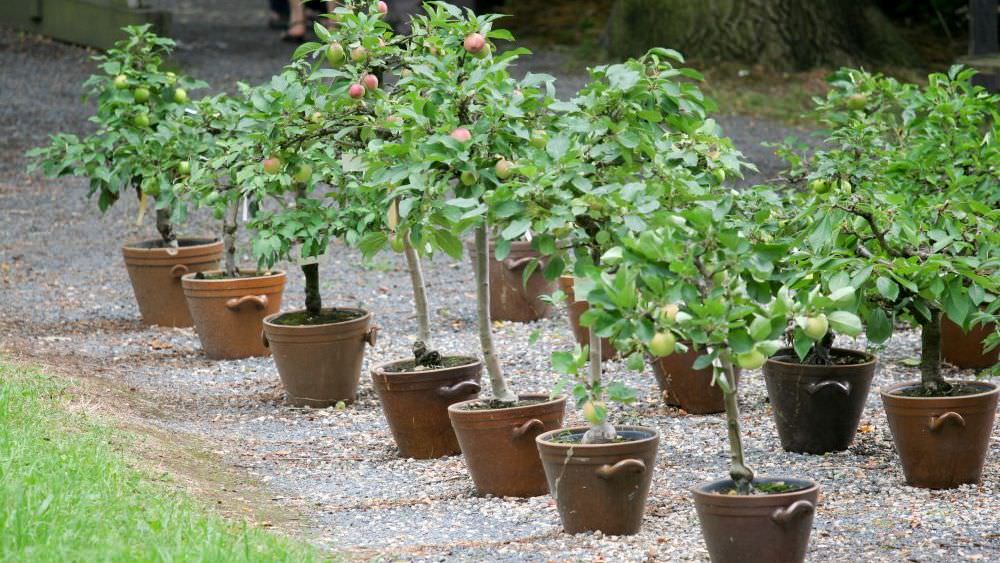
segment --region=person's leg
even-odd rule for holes
[[[303,41],[305,38],[306,30],[305,11],[301,0],[288,0],[290,9],[290,13],[288,29],[284,38],[290,41]]]

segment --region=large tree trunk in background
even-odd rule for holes
[[[673,48],[690,57],[704,60],[732,60],[782,69],[804,69],[822,65],[847,65],[873,61],[901,64],[913,62],[913,52],[879,10],[864,0],[672,0],[617,0],[608,24],[608,47],[611,54],[618,57],[638,56],[655,46]]]

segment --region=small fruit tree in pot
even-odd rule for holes
[[[988,383],[946,381],[941,371],[941,315],[965,328],[996,313],[1000,283],[1000,237],[995,226],[1000,222],[1000,177],[997,166],[999,151],[994,132],[999,98],[969,84],[973,72],[956,67],[947,74],[932,74],[925,88],[858,71],[845,70],[835,77],[833,92],[817,106],[822,120],[830,127],[829,150],[819,151],[811,160],[790,156],[797,172],[805,172],[811,186],[802,203],[805,230],[812,247],[813,263],[867,280],[859,288],[870,341],[886,341],[898,320],[921,327],[920,382],[891,386],[881,393],[909,483],[937,488],[980,480],[999,390]]]
[[[833,300],[802,297],[773,279],[774,268],[788,248],[773,242],[757,227],[771,220],[773,194],[752,190],[737,194],[718,192],[708,197],[665,209],[647,218],[651,226],[640,234],[623,239],[618,258],[606,261],[606,271],[593,279],[597,287],[590,292],[593,314],[602,325],[613,327],[612,336],[624,349],[646,347],[654,354],[670,353],[688,342],[702,352],[694,367],[712,366],[716,384],[724,391],[730,452],[730,479],[697,488],[695,497],[712,560],[734,560],[724,554],[729,545],[747,560],[772,560],[780,554],[804,558],[817,487],[809,481],[757,479],[745,460],[740,431],[735,368],[758,369],[780,346],[779,340],[798,309],[827,314],[831,326],[848,335],[861,333],[860,321],[849,312],[841,311]],[[752,495],[776,493],[771,501],[780,510],[759,520],[733,516]],[[729,503],[733,509],[718,515],[709,507]],[[789,534],[782,524],[791,524],[797,532]]]
[[[639,59],[592,69],[591,80],[572,101],[555,106],[564,111],[555,127],[555,132],[529,172],[533,172],[504,206],[505,221],[512,226],[502,232],[503,236],[527,227],[535,233],[534,244],[551,257],[544,273],[557,277],[570,262],[577,275],[575,298],[586,301],[591,286],[588,274],[602,270],[602,256],[623,237],[635,235],[649,227],[645,217],[666,207],[709,193],[727,177],[740,174],[741,156],[706,113],[713,108],[693,81],[702,79],[694,69],[674,67],[684,59],[675,51],[657,48]],[[615,429],[608,421],[604,394],[611,391],[611,397],[632,397],[617,386],[605,388],[601,383],[602,338],[611,334],[612,326],[594,323],[595,315],[584,313],[580,324],[591,327],[588,347],[553,355],[557,371],[577,373],[589,356],[589,376],[575,385],[574,394],[592,426],[583,438],[583,443],[615,442]],[[645,358],[640,353],[629,359],[640,366]],[[666,346],[665,337],[657,339],[660,348]]]

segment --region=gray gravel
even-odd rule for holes
[[[266,483],[274,501],[297,509],[309,519],[305,540],[359,558],[434,560],[706,560],[688,487],[724,475],[727,461],[722,416],[690,416],[660,404],[652,373],[628,374],[621,365],[609,364],[608,371],[640,389],[640,401],[628,415],[614,415],[657,427],[663,435],[642,533],[626,538],[562,534],[553,502],[547,496],[524,500],[476,497],[460,457],[417,462],[398,458],[367,376],[363,377],[360,401],[346,409],[294,409],[283,406],[280,382],[269,358],[215,363],[202,357],[192,329],[142,328],[119,253],[122,241],[153,236],[152,225],[134,226],[135,203],[127,200],[101,217],[85,197],[86,183],[78,179],[51,181],[25,175],[22,152],[56,130],[85,131],[88,110],[78,102],[78,85],[92,69],[84,50],[0,29],[0,88],[6,102],[0,107],[0,334],[0,347],[52,364],[77,367],[81,372],[125,383],[163,406],[162,427],[213,439],[227,463],[244,469]],[[815,561],[919,561],[1000,560],[1000,436],[995,430],[983,484],[949,491],[926,491],[905,486],[878,396],[870,396],[857,441],[849,451],[820,457],[792,454],[781,451],[761,378],[755,371],[746,378],[741,401],[748,459],[760,475],[808,477],[824,487],[808,557]],[[179,0],[162,3],[180,7],[176,34],[184,47],[177,58],[186,70],[228,90],[234,80],[259,81],[281,66],[291,50],[262,27],[263,11],[231,0],[209,3]],[[326,302],[371,308],[383,330],[378,346],[367,354],[365,366],[405,355],[415,329],[406,273],[399,257],[387,255],[366,266],[353,251],[334,244],[321,266]],[[496,337],[507,372],[520,392],[548,390],[556,379],[548,365],[549,352],[571,345],[563,310],[530,326],[499,322]],[[439,258],[427,267],[437,346],[452,353],[476,349],[471,267]],[[756,143],[790,134],[783,125],[736,117],[722,120],[728,131],[768,176],[775,164]],[[918,336],[908,332],[896,336],[882,353],[875,386],[918,377],[899,360],[917,356]],[[285,307],[301,303],[301,278],[292,271]],[[198,215],[183,230],[192,234],[214,232],[218,226]],[[556,61],[541,60],[536,68],[571,80]],[[533,329],[542,335],[536,344],[528,343]],[[574,411],[567,422],[580,421]]]

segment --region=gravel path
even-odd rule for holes
[[[418,462],[398,458],[367,376],[363,376],[360,401],[346,409],[295,409],[282,406],[280,384],[270,358],[215,363],[202,357],[192,329],[142,328],[120,256],[121,242],[153,235],[152,225],[134,226],[136,203],[127,200],[101,217],[86,196],[86,182],[76,179],[49,181],[25,175],[23,152],[56,130],[85,131],[87,110],[78,100],[79,85],[92,68],[87,51],[0,29],[0,89],[5,99],[0,114],[0,348],[123,383],[158,402],[166,415],[158,425],[212,439],[227,463],[244,469],[266,483],[274,501],[297,509],[308,518],[306,540],[357,558],[436,560],[706,560],[688,487],[724,475],[727,460],[722,416],[690,416],[660,404],[652,373],[626,374],[622,365],[607,366],[639,389],[641,400],[629,417],[660,429],[662,440],[643,530],[632,538],[563,535],[553,503],[547,496],[524,500],[476,497],[460,457]],[[995,430],[982,486],[930,492],[905,486],[878,396],[870,396],[856,444],[849,451],[820,457],[784,453],[780,448],[760,374],[752,373],[745,380],[741,403],[749,461],[760,475],[811,477],[824,487],[809,551],[811,561],[919,561],[1000,560],[1000,435]],[[237,8],[238,1],[161,0],[178,9],[176,35],[182,42],[178,64],[221,89],[232,89],[234,80],[260,82],[281,66],[291,50],[263,28],[264,10]],[[378,347],[368,353],[364,367],[405,355],[415,329],[406,273],[398,256],[386,255],[364,265],[355,252],[335,244],[321,266],[326,302],[372,309],[383,331]],[[555,378],[548,365],[549,353],[572,343],[562,310],[530,326],[498,323],[497,336],[501,357],[515,387],[521,392],[548,390]],[[471,267],[439,258],[426,267],[438,347],[451,353],[476,349]],[[779,124],[737,117],[721,119],[728,132],[769,177],[776,165],[759,141],[780,139],[791,132]],[[882,353],[875,386],[917,377],[900,360],[917,356],[918,336],[903,332]],[[301,303],[302,281],[293,271],[286,294],[287,308]],[[580,77],[564,76],[559,61],[541,58],[532,67],[579,83]],[[183,230],[192,234],[215,232],[216,225],[198,215]],[[530,345],[529,333],[537,328],[542,338]],[[574,411],[567,422],[580,421]]]

